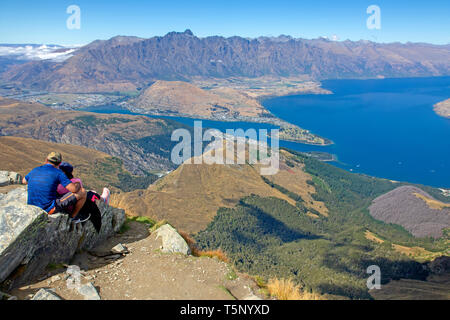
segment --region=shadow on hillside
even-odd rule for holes
[[[367,268],[370,266],[375,265],[379,267],[381,272],[381,282],[386,283],[393,279],[398,279],[402,278],[406,279],[425,280],[429,274],[429,273],[421,263],[411,260],[391,260],[383,257],[367,258],[362,255],[349,257],[350,256],[339,256],[333,253],[329,253],[323,257],[323,264],[327,267],[335,270],[339,272],[349,273],[360,278],[367,278],[371,275],[367,273]]]
[[[254,226],[259,229],[263,235],[267,235],[278,238],[282,243],[292,242],[301,239],[315,240],[323,237],[307,232],[302,232],[289,227],[286,224],[260,209],[254,206],[241,202],[239,205],[246,209],[245,212],[255,217],[257,221],[257,226]]]
[[[351,298],[352,299],[373,299],[366,289],[359,288],[354,286],[346,285],[339,285],[328,283],[322,283],[317,286],[317,288],[320,292],[332,295]]]
[[[347,256],[349,255],[337,255],[333,253],[327,253],[322,260],[323,265],[340,273],[344,273],[349,274],[361,280],[361,284],[365,288],[360,288],[353,286],[339,286],[332,284],[323,283],[319,285],[321,291],[331,294],[342,295],[354,298],[371,298],[367,291],[365,282],[369,277],[373,275],[373,271],[369,273],[367,271],[369,266],[379,266],[381,274],[381,284],[385,284],[392,280],[405,279],[426,280],[429,273],[423,265],[415,261],[409,260],[391,260],[383,257],[369,258],[359,255]]]

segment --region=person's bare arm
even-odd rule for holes
[[[22,184],[27,185],[28,183],[25,177],[22,179]]]
[[[66,186],[66,189],[73,193],[77,193],[81,188],[81,187],[80,183],[76,182],[77,183],[72,183]]]

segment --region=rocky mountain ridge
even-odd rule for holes
[[[307,75],[313,79],[397,77],[437,76],[450,74],[450,47],[446,45],[436,45],[421,43],[377,43],[369,41],[344,41],[340,42],[323,39],[297,39],[286,37],[248,39],[236,36],[228,38],[217,36],[202,38],[196,37],[190,30],[183,32],[171,32],[165,35],[146,39],[131,37],[116,37],[103,41],[97,40],[73,52],[73,56],[63,62],[37,61],[12,66],[1,75],[1,79],[5,82],[20,84],[24,88],[42,91],[61,92],[87,92],[128,91],[148,87],[154,80],[187,80],[197,76],[223,78],[236,76],[247,77],[258,77],[266,75],[289,76]]]

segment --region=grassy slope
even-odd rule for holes
[[[85,186],[96,190],[100,192],[105,185],[115,191],[128,191],[136,185],[145,187],[157,178],[153,176],[143,177],[136,177],[129,174],[123,167],[121,160],[110,156],[102,152],[82,147],[65,144],[59,144],[26,138],[4,136],[0,138],[0,170],[14,171],[19,173],[25,175],[35,167],[42,165],[48,153],[52,151],[59,151],[63,156],[63,160],[71,163],[75,168],[74,175],[81,178]]]
[[[326,216],[328,211],[323,203],[312,198],[316,188],[306,182],[312,178],[303,171],[300,164],[294,167],[288,166],[285,160],[280,161],[280,171],[275,175],[264,179],[260,174],[260,165],[206,165],[184,164],[145,190],[136,190],[129,193],[123,193],[112,198],[113,204],[126,210],[129,215],[148,216],[157,220],[166,219],[180,229],[190,233],[195,233],[205,228],[212,220],[220,207],[232,208],[238,204],[240,199],[253,194],[265,197],[273,197],[282,199],[295,206],[299,199],[304,202],[304,207],[307,213]]]

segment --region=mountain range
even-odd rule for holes
[[[264,37],[249,39],[236,36],[227,38],[216,36],[201,38],[195,36],[189,29],[184,32],[171,32],[165,35],[147,39],[125,36],[119,36],[106,40],[97,40],[72,52],[64,61],[44,60],[12,65],[1,74],[0,78],[3,82],[20,84],[24,88],[42,91],[61,92],[95,92],[136,90],[147,87],[157,80],[187,80],[197,77],[214,78],[239,77],[258,77],[267,75],[286,76],[295,76],[306,75],[313,79],[349,78],[402,77],[437,76],[450,75],[450,45],[435,45],[423,43],[377,43],[369,41],[332,41],[325,39],[300,39],[284,36],[276,38]]]

